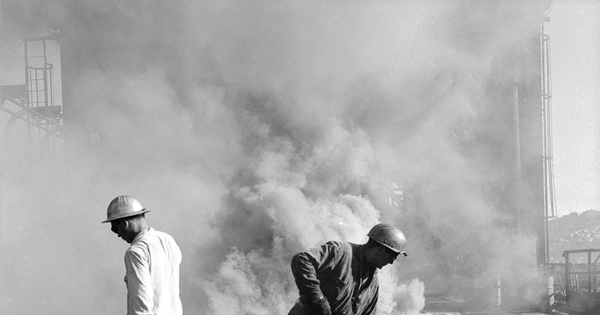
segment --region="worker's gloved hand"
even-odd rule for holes
[[[313,315],[331,315],[331,311],[330,306],[326,298],[322,296],[322,298],[316,301],[312,301],[308,303],[310,305],[308,305]]]

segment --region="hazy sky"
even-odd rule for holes
[[[554,0],[546,30],[550,36],[552,80],[552,99],[554,154],[555,188],[558,215],[584,211],[591,209],[600,210],[600,3],[593,0]]]

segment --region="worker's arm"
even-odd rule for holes
[[[334,242],[329,242],[320,247],[308,249],[295,255],[292,259],[291,267],[294,278],[299,291],[302,302],[306,304],[316,314],[329,314],[329,304],[320,287],[319,274],[325,272],[332,270],[339,261],[339,244]]]
[[[126,277],[125,277],[127,286],[128,296],[127,294],[128,315],[145,315],[150,314],[153,306],[153,290],[152,281],[149,270],[149,263],[146,255],[135,251],[127,251],[125,255]]]

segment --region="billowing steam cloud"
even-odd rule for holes
[[[150,210],[150,224],[173,235],[183,249],[182,298],[186,314],[285,314],[298,297],[288,263],[295,252],[331,239],[364,242],[369,228],[381,220],[395,223],[409,235],[411,256],[382,271],[379,314],[418,314],[424,307],[424,279],[448,284],[447,290],[472,289],[461,279],[475,273],[492,279],[525,264],[530,239],[509,229],[512,218],[502,206],[505,196],[497,183],[508,183],[504,168],[513,151],[506,121],[494,121],[495,114],[507,111],[489,90],[491,86],[513,84],[509,70],[503,70],[505,48],[522,40],[520,32],[539,16],[541,5],[515,6],[512,1],[466,2],[454,7],[442,2],[374,2],[186,1],[68,1],[4,1],[1,9],[18,15],[2,21],[27,36],[40,36],[30,21],[41,20],[52,30],[60,30],[63,50],[70,52],[64,64],[76,65],[75,80],[69,81],[70,99],[65,100],[65,118],[75,136],[66,145],[65,154],[12,145],[10,151],[2,149],[0,181],[2,224],[1,313],[88,314],[112,314],[124,311],[125,287],[120,285],[124,245],[101,224],[107,203],[117,194],[133,194]],[[403,212],[389,205],[390,181],[400,184],[405,191]],[[14,35],[2,37],[13,45]]]

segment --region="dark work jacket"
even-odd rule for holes
[[[295,281],[300,293],[300,301],[314,301],[326,296],[331,308],[332,315],[367,315],[375,313],[379,290],[379,286],[377,278],[377,269],[369,265],[364,254],[364,246],[350,243],[331,241],[319,247],[308,249],[295,255],[292,260],[292,271]]]

